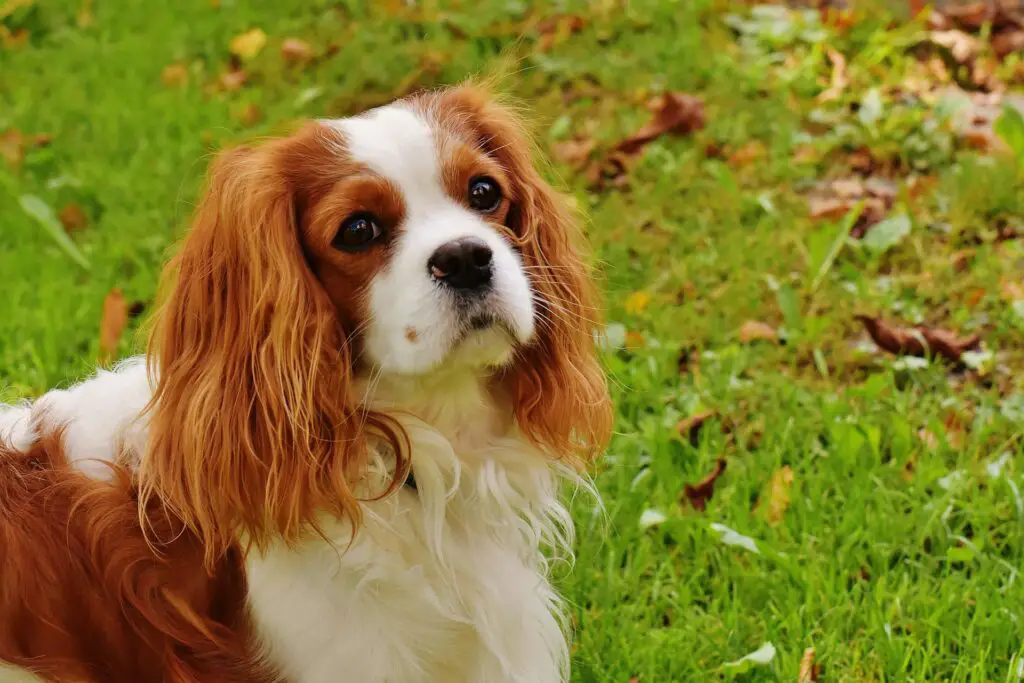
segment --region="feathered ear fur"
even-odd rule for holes
[[[366,430],[377,427],[394,443],[394,434],[374,416],[360,414],[351,383],[351,351],[332,305],[307,264],[301,245],[294,193],[284,173],[293,139],[282,139],[257,148],[241,148],[222,154],[211,170],[206,193],[181,250],[164,274],[162,305],[150,340],[149,359],[157,387],[150,405],[148,449],[139,471],[142,500],[157,498],[204,540],[208,564],[242,537],[263,548],[273,535],[292,542],[316,523],[319,512],[359,520],[359,509],[352,484],[366,464]]]
[[[504,166],[516,186],[507,224],[517,242],[535,294],[538,321],[537,338],[521,354],[507,375],[519,425],[530,438],[557,456],[572,460],[593,458],[602,451],[611,433],[612,411],[605,376],[597,358],[594,337],[598,314],[592,280],[578,248],[579,229],[564,201],[541,176],[532,159],[533,145],[519,118],[484,88],[466,86],[442,92],[434,106],[471,129],[477,143]]]

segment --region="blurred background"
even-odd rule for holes
[[[1021,533],[1024,438],[1024,11],[1018,2],[753,3],[724,0],[541,2],[290,1],[0,0],[0,401],[29,398],[140,349],[160,267],[184,231],[211,154],[226,145],[283,132],[301,118],[347,116],[413,92],[504,70],[504,86],[522,102],[555,179],[583,211],[608,309],[601,338],[618,408],[617,435],[595,475],[605,508],[581,497],[574,506],[581,536],[574,570],[559,570],[578,632],[573,681],[628,683],[704,680],[1020,680],[1024,671],[1024,538]]]

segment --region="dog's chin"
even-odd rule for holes
[[[488,315],[482,315],[469,318],[458,335],[442,365],[454,369],[462,368],[466,369],[487,370],[498,369],[507,365],[514,356],[518,337],[510,324],[498,318]]]

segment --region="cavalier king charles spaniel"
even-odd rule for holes
[[[563,602],[549,581],[549,562],[570,552],[574,526],[559,492],[605,444],[612,420],[607,388],[595,351],[593,292],[578,251],[572,215],[531,162],[531,148],[516,115],[481,89],[467,86],[411,97],[352,118],[315,121],[286,137],[224,152],[214,163],[192,227],[166,271],[147,355],[27,405],[0,406],[0,680],[76,683],[559,683],[569,679],[569,626]]]

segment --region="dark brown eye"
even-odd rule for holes
[[[335,248],[346,251],[359,251],[367,248],[382,236],[383,232],[376,217],[367,213],[360,213],[349,217],[342,224],[332,243]]]
[[[474,209],[483,213],[490,213],[496,210],[500,206],[502,199],[502,194],[499,184],[492,178],[484,176],[475,178],[470,181],[468,192],[468,199],[470,206]]]

